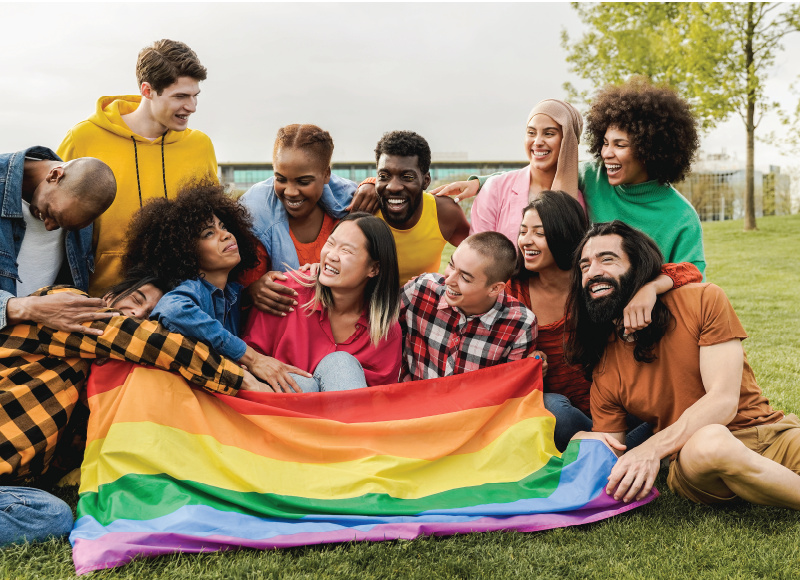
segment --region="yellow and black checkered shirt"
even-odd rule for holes
[[[178,373],[192,384],[219,393],[236,395],[243,379],[243,371],[235,362],[220,355],[204,343],[170,332],[157,322],[119,316],[106,320],[92,322],[90,327],[103,330],[102,336],[57,331],[39,324],[25,323],[9,326],[0,332],[0,485],[35,476],[46,472],[61,433],[67,424],[87,378],[92,359],[109,358],[143,364]],[[40,295],[69,291],[84,295],[80,290],[62,287],[48,287],[33,294]]]

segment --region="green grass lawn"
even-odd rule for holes
[[[652,503],[633,512],[595,524],[538,533],[493,533],[402,541],[320,546],[265,552],[244,551],[198,555],[179,555],[134,563],[118,570],[94,573],[91,578],[255,579],[260,578],[647,578],[800,578],[800,514],[786,510],[741,504],[722,508],[696,506],[674,496],[666,487],[663,472],[656,483],[663,495]],[[721,286],[726,291],[751,337],[744,344],[761,386],[776,407],[800,413],[800,230],[800,215],[760,219],[758,232],[742,233],[742,221],[712,223],[704,225],[708,280]],[[74,578],[69,542],[63,540],[8,549],[0,553],[0,579]],[[65,499],[74,505],[77,499],[76,489],[65,490]]]

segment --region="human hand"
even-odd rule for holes
[[[287,281],[288,277],[283,273],[276,271],[268,272],[258,280],[252,283],[247,289],[255,307],[262,311],[279,316],[286,316],[286,312],[292,312],[298,303],[294,298],[298,294],[293,290],[275,281],[277,280]]]
[[[360,185],[354,194],[350,205],[345,208],[349,212],[365,211],[372,214],[376,213],[379,207],[379,199],[376,188],[374,183],[367,182]]]
[[[548,369],[547,356],[543,351],[536,350],[531,353],[527,358],[533,358],[542,360],[542,377],[546,376],[547,370]]]
[[[618,502],[621,498],[625,503],[635,500],[641,500],[649,494],[660,468],[661,458],[651,450],[648,445],[644,443],[621,456],[612,470],[606,488],[606,493],[613,496]]]
[[[460,181],[438,187],[428,192],[436,196],[452,196],[456,203],[468,199],[477,195],[480,187],[480,180],[471,180],[469,181]]]
[[[300,267],[298,271],[305,274],[311,278],[316,278],[318,275],[320,267],[319,263],[307,263]]]
[[[251,373],[246,369],[244,369],[244,378],[240,388],[240,390],[256,392],[274,392],[273,388],[269,384],[263,383],[260,381]]]
[[[312,378],[311,374],[295,367],[281,362],[276,359],[255,352],[252,347],[248,347],[245,356],[238,362],[242,363],[245,369],[254,375],[275,392],[303,392],[289,373],[293,373],[305,377]]]
[[[631,335],[637,331],[647,327],[652,321],[652,312],[657,300],[657,293],[651,282],[643,286],[631,299],[623,310],[624,328],[625,335]]]
[[[107,307],[107,303],[99,298],[90,298],[70,292],[59,292],[54,294],[10,299],[7,304],[7,319],[9,324],[30,321],[43,324],[50,328],[57,330],[71,333],[76,332],[98,336],[103,334],[102,330],[83,326],[84,323],[108,319],[120,314],[116,312],[98,312],[98,309]]]

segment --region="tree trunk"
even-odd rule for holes
[[[753,3],[748,4],[745,50],[745,54],[747,70],[747,85],[746,124],[747,142],[746,165],[745,202],[744,231],[756,230],[754,168],[754,137],[755,127],[754,123],[755,105],[755,89],[756,83],[754,67],[753,42],[754,31],[754,8]]]

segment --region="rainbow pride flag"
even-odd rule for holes
[[[593,440],[572,443],[562,457],[553,444],[554,418],[542,405],[540,361],[529,359],[448,378],[334,393],[306,394],[266,394],[243,392],[236,397],[208,393],[165,371],[114,361],[94,368],[87,388],[91,413],[76,525],[70,536],[77,574],[123,565],[136,558],[173,553],[251,548],[264,549],[356,540],[411,539],[423,534],[439,535],[500,530],[534,531],[592,522],[630,510],[657,497],[655,489],[645,500],[629,504],[615,501],[604,492],[604,485],[616,458],[603,443]]]

